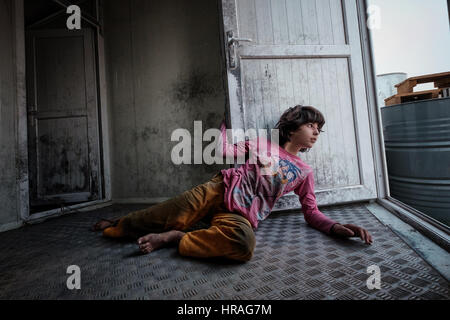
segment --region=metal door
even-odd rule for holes
[[[314,106],[324,113],[327,123],[317,145],[307,154],[298,155],[315,169],[316,191],[319,205],[334,204],[376,198],[375,174],[369,125],[368,106],[366,92],[357,8],[354,0],[222,0],[222,10],[224,41],[227,63],[229,103],[229,116],[232,128],[251,129],[272,129],[284,110],[298,104]],[[297,196],[292,193],[280,199],[275,209],[299,208]]]
[[[27,94],[30,188],[30,199],[32,208],[37,206],[74,203],[97,200],[101,197],[100,169],[99,130],[97,99],[97,90],[93,34],[90,29],[76,31],[54,30],[27,31]]]

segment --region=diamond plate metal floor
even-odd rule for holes
[[[0,234],[0,299],[182,299],[186,300],[219,299],[289,299],[380,299],[419,299],[423,300],[450,299],[449,283],[401,239],[374,217],[362,204],[322,209],[324,213],[342,223],[354,223],[367,228],[374,236],[374,245],[366,246],[358,239],[344,240],[330,237],[309,227],[300,213],[274,213],[262,223],[256,233],[257,243],[254,258],[246,264],[231,263],[226,261],[193,259],[179,256],[175,248],[166,248],[148,255],[141,255],[135,242],[104,239],[100,234],[89,231],[90,226],[100,218],[118,216],[146,207],[145,205],[116,205],[89,212],[77,213]],[[67,290],[66,281],[69,276],[66,271],[69,265],[78,265],[81,269],[81,290]],[[375,264],[381,268],[381,290],[369,290],[365,284],[368,278],[367,267]]]

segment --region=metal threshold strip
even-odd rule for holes
[[[436,220],[427,216],[419,211],[412,208],[405,204],[390,197],[386,199],[378,199],[377,202],[386,209],[393,214],[410,225],[443,248],[448,252],[450,252],[450,230],[448,227]]]

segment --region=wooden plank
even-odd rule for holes
[[[433,89],[431,90],[419,91],[415,92],[400,94],[395,95],[395,96],[403,98],[404,97],[420,96],[423,95],[431,94],[435,95],[440,93],[441,89]]]
[[[450,72],[444,72],[442,73],[438,73],[419,76],[411,77],[396,85],[397,90],[398,94],[408,93],[413,92],[413,88],[418,84],[428,83],[430,82],[434,82],[439,84],[438,88],[443,88],[439,85],[446,84],[450,83]]]
[[[294,97],[294,85],[292,79],[292,72],[293,74],[292,65],[292,59],[284,59],[282,60],[277,60],[277,78],[276,80],[278,84],[278,100],[276,109],[279,116],[287,109],[297,104]]]
[[[255,65],[254,76],[258,86],[258,94],[255,106],[252,106],[252,112],[256,113],[257,123],[256,128],[264,128],[265,116],[264,112],[265,106],[265,99],[264,101],[265,94],[265,90],[268,90],[268,85],[266,79],[264,79],[263,72],[264,69],[263,64],[265,64],[265,60],[256,60]]]
[[[444,80],[439,80],[434,82],[435,87],[442,89],[442,88],[446,88],[450,87],[450,79],[442,79]]]
[[[323,98],[322,75],[319,59],[307,59],[308,79],[308,84],[310,93],[309,100],[309,104],[319,109],[323,109]],[[324,152],[323,147],[324,143],[322,139],[319,139],[315,147],[310,152],[313,156],[315,160],[315,166],[314,164],[315,173],[315,177],[316,183],[319,188],[323,188],[327,186],[327,181],[324,168],[327,164],[324,163]]]
[[[294,89],[295,87],[294,94],[294,98],[295,104],[299,104],[304,105],[308,103],[310,94],[309,92],[308,79],[307,63],[307,59],[297,59],[295,60],[291,60],[292,68],[292,78]]]
[[[345,162],[347,166],[346,171],[348,181],[346,185],[356,185],[361,183],[360,176],[360,167],[358,164],[358,158],[356,138],[356,128],[354,116],[354,107],[351,95],[350,76],[348,63],[347,59],[335,59],[337,74],[337,80],[340,102],[339,101],[340,108],[340,112],[342,116],[342,120],[341,124],[343,131],[341,146],[344,150],[345,156]]]
[[[333,43],[336,45],[342,45],[347,43],[346,38],[346,34],[344,26],[344,20],[342,8],[342,0],[330,0],[330,6],[332,26],[332,29],[334,41]]]
[[[326,137],[328,144],[327,160],[329,164],[327,167],[327,174],[330,179],[329,184],[336,187],[345,186],[348,178],[341,168],[345,167],[343,152],[340,142],[340,138],[342,135],[342,120],[340,116],[337,104],[339,100],[339,95],[337,85],[337,74],[335,65],[333,59],[323,59],[322,67],[323,69],[323,77],[325,100],[326,112],[324,109],[326,116],[326,122],[324,130],[319,139]]]
[[[450,72],[444,72],[440,73],[430,74],[420,76],[412,77],[406,80],[416,80],[419,82],[417,83],[422,83],[431,82],[439,79],[446,78],[450,77]]]
[[[302,12],[303,27],[305,42],[305,44],[310,45],[316,45],[320,43],[318,27],[318,23],[315,0],[301,0]]]
[[[433,90],[429,90],[417,92],[401,94],[398,94],[385,99],[385,104],[386,106],[390,106],[408,102],[423,100],[430,99],[437,99],[442,91],[442,89],[435,89]]]
[[[438,89],[434,90],[430,90],[418,92],[411,94],[399,95],[401,103],[411,102],[416,101],[431,99],[435,99],[439,98],[439,95],[442,90],[441,89]]]
[[[400,97],[396,96],[391,96],[393,97],[390,97],[386,99],[385,100],[385,106],[389,106],[396,105],[401,103],[401,101]]]
[[[267,128],[267,125],[272,122],[274,117],[272,113],[272,109],[274,108],[274,103],[276,98],[277,92],[276,87],[274,87],[274,83],[273,79],[275,72],[273,61],[269,60],[260,60],[259,79],[261,79],[262,91],[262,111],[263,112],[259,111],[261,115],[259,125],[258,123],[258,128]]]
[[[256,4],[257,29],[258,39],[258,44],[274,44],[273,27],[272,17],[271,12],[270,0],[258,0]]]
[[[245,60],[241,62],[241,67],[243,78],[243,108],[245,115],[246,122],[245,123],[245,129],[252,128],[257,128],[257,124],[258,120],[257,118],[258,112],[253,112],[253,108],[259,104],[261,100],[260,96],[261,94],[261,90],[259,82],[256,73],[255,73],[257,61],[253,60]]]
[[[300,0],[286,0],[287,20],[289,36],[289,45],[300,45],[305,44],[304,31],[302,15],[302,9]]]
[[[417,81],[413,80],[405,80],[400,84],[396,85],[398,94],[405,94],[413,92],[414,87],[417,85]]]
[[[286,0],[271,0],[271,12],[273,27],[274,44],[282,44],[286,45],[289,44],[289,36],[287,20],[286,4]]]
[[[317,18],[320,23],[318,23],[319,44],[326,45],[334,44],[334,39],[332,26],[332,22],[330,8],[330,0],[316,0],[316,4]]]
[[[333,153],[330,149],[330,143],[328,135],[323,135],[318,141],[318,146],[314,146],[320,155],[319,160],[322,163],[323,183],[326,186],[331,186],[332,185],[331,169],[334,164],[334,160],[330,158]],[[317,86],[321,92],[319,94],[317,98],[317,106],[319,110],[324,114],[325,119],[329,119],[329,109],[332,105],[327,105],[326,100],[326,96],[328,93],[326,89],[325,83],[327,76],[324,72],[324,65],[328,59],[315,59],[315,63],[317,64],[318,83]]]
[[[240,55],[242,59],[251,58],[306,58],[310,57],[312,58],[321,57],[325,58],[334,57],[350,57],[350,46],[346,45],[292,45],[288,46],[282,45],[260,45],[256,46],[244,46],[239,49]]]
[[[238,32],[239,37],[252,39],[254,44],[258,44],[259,42],[258,34],[257,29],[257,20],[256,13],[255,0],[240,0],[236,2],[238,13],[238,22],[239,34]]]
[[[269,130],[275,126],[276,122],[280,116],[279,111],[279,105],[277,106],[279,99],[278,65],[282,61],[278,60],[272,60],[269,66],[268,72],[269,72],[268,84],[272,90],[270,90],[271,93],[269,97],[269,102],[268,109],[266,112],[267,116],[266,125],[266,129]]]
[[[434,98],[438,98],[440,93],[441,93],[442,89],[434,89],[432,90],[428,90],[416,92],[412,92],[394,95],[385,99],[385,106],[389,106],[397,104],[401,104],[403,102],[407,102],[417,100],[421,100]]]

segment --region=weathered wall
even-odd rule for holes
[[[14,0],[0,0],[0,202],[1,206],[0,215],[0,226],[5,227],[5,225],[17,223],[19,215],[17,201],[17,187],[15,162],[16,156],[16,128],[15,124],[16,118],[16,99],[14,51],[13,30],[13,4]]]
[[[190,165],[175,166],[171,160],[171,150],[178,142],[171,142],[171,136],[174,129],[185,128],[194,134],[194,121],[203,121],[203,130],[219,126],[225,107],[225,95],[223,87],[220,50],[218,5],[216,1],[206,0],[187,1],[183,0],[158,1],[136,0],[127,1],[111,0],[105,2],[105,27],[106,65],[108,77],[108,86],[112,120],[113,144],[112,156],[113,164],[113,199],[146,198],[171,197],[209,179],[224,166]]]

